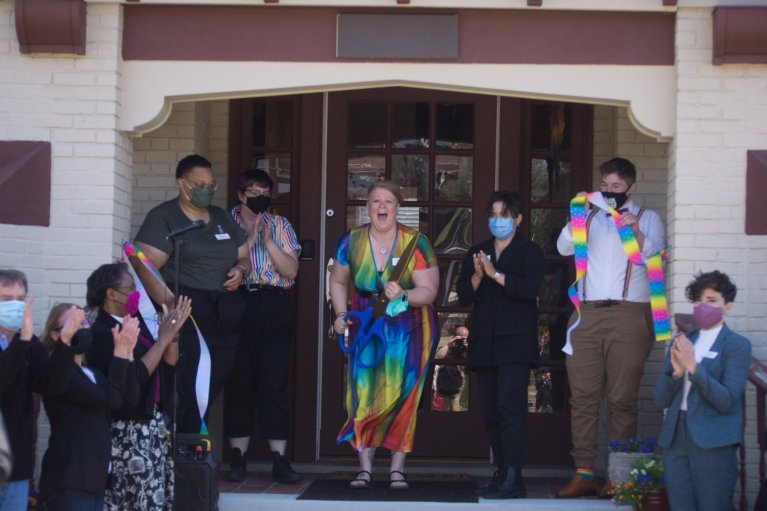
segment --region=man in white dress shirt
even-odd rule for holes
[[[603,396],[608,396],[610,440],[626,441],[636,433],[638,389],[646,360],[652,348],[654,338],[647,267],[631,265],[624,251],[614,220],[610,214],[587,204],[587,239],[588,259],[587,272],[578,287],[581,304],[581,323],[571,334],[573,354],[567,358],[566,364],[571,392],[571,427],[573,446],[571,453],[577,470],[569,484],[557,493],[558,497],[569,498],[596,494],[598,489],[592,473],[596,455],[599,411]],[[633,203],[632,198],[636,190],[636,169],[630,161],[622,158],[614,158],[600,165],[601,179],[600,191],[607,202],[620,212],[622,225],[631,226],[644,257],[648,257],[665,248],[664,227],[658,215]],[[571,227],[569,222],[562,230],[557,241],[557,248],[562,255],[572,255],[574,251]],[[608,497],[613,484],[608,480],[598,493],[603,497]]]

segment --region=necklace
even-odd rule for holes
[[[380,249],[380,253],[382,254],[386,254],[388,250],[387,249],[386,247],[381,247]]]

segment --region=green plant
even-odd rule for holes
[[[665,488],[665,478],[663,465],[660,457],[651,455],[635,460],[630,471],[628,481],[624,483],[615,483],[611,502],[621,505],[629,504],[634,505],[641,505],[646,494],[650,492],[659,491]]]

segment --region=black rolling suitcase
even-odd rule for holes
[[[178,511],[218,511],[219,489],[219,464],[215,459],[213,454],[214,450],[213,438],[207,435],[193,434],[177,434],[175,458],[175,498],[174,509]]]

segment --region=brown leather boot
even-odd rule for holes
[[[598,494],[599,499],[608,499],[612,498],[614,491],[615,487],[613,483],[610,479],[606,479],[604,485],[599,489]]]
[[[597,494],[597,487],[594,480],[589,480],[576,473],[568,484],[563,488],[557,492],[556,497],[559,498],[573,498],[587,496],[593,496]]]

